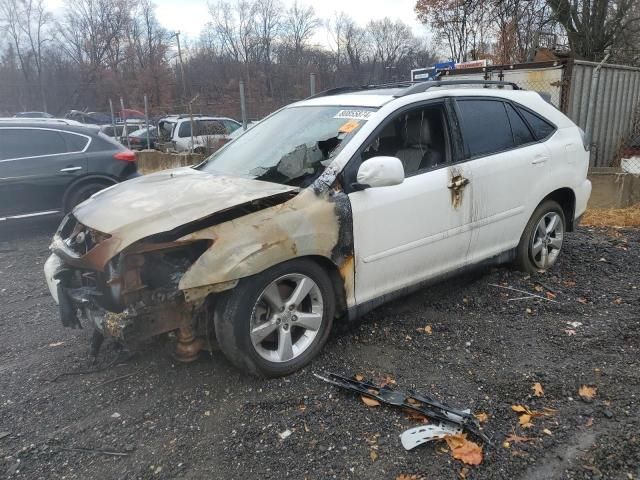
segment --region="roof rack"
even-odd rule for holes
[[[517,84],[513,82],[482,80],[436,80],[432,81],[427,81],[415,83],[404,91],[395,96],[400,97],[424,92],[431,88],[446,86],[465,85],[480,85],[486,88],[492,85],[503,87],[508,86],[515,90],[522,90]]]

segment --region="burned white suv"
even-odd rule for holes
[[[96,326],[96,346],[105,335],[127,342],[175,331],[177,357],[188,362],[215,339],[228,359],[244,371],[269,376],[287,375],[308,363],[322,349],[334,321],[348,322],[388,300],[477,263],[514,261],[520,268],[533,272],[551,268],[561,252],[565,235],[575,227],[586,206],[592,188],[587,178],[588,156],[578,127],[536,93],[518,90],[516,86],[491,81],[461,89],[456,81],[331,90],[277,111],[196,167],[165,171],[128,181],[97,193],[65,218],[54,238],[44,272],[65,326],[78,326],[81,316]]]

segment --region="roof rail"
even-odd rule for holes
[[[345,86],[329,89],[318,93],[307,98],[310,99],[341,94],[345,93],[362,91],[365,90],[371,90],[389,88],[405,88],[421,82],[409,81],[401,81],[382,84],[378,84],[355,86]]]
[[[401,97],[424,92],[431,88],[446,86],[465,85],[480,85],[486,88],[492,85],[503,87],[508,86],[515,90],[522,90],[517,84],[513,82],[482,80],[436,80],[434,81],[427,81],[416,83],[397,95],[395,97]]]
[[[56,118],[43,118],[39,117],[35,118],[21,117],[0,117],[0,122],[21,123],[55,123],[64,124],[72,126],[84,126],[87,125],[72,119]]]

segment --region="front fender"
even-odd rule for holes
[[[339,267],[339,259],[334,258],[340,235],[341,222],[334,202],[330,201],[328,195],[319,195],[310,190],[305,190],[287,202],[193,233],[180,240],[184,241],[206,239],[213,241],[212,245],[187,271],[180,280],[179,289],[185,290],[229,282],[261,272],[275,265],[297,257],[313,255],[327,258]]]

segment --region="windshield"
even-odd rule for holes
[[[366,107],[311,106],[285,108],[259,123],[222,149],[218,151],[196,168],[213,173],[245,177],[289,185],[307,186],[324,171],[324,169],[351,139],[375,109]]]

